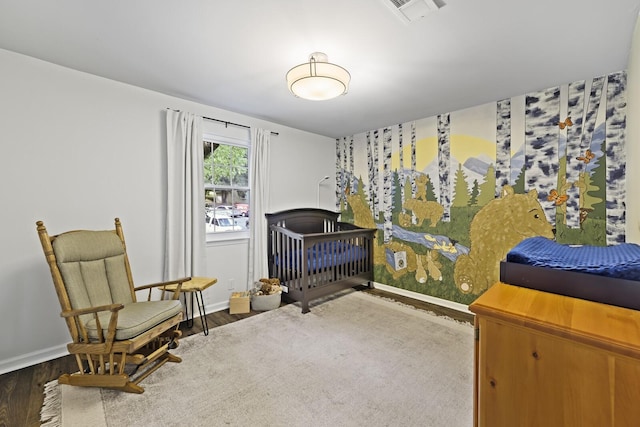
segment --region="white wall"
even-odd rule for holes
[[[628,70],[628,84],[627,99],[628,103],[627,116],[627,163],[626,176],[627,190],[627,218],[627,241],[636,243],[640,243],[640,173],[637,168],[640,161],[640,123],[638,119],[640,115],[640,19],[638,19],[632,39]]]
[[[135,282],[139,285],[162,280],[163,267],[163,198],[165,185],[164,114],[167,107],[252,126],[260,126],[280,133],[272,137],[271,200],[269,211],[316,205],[317,181],[324,175],[335,176],[335,143],[333,139],[301,131],[79,72],[0,49],[0,185],[2,232],[0,247],[0,334],[0,374],[65,354],[65,345],[69,339],[46,263],[37,236],[35,222],[42,219],[52,235],[72,229],[110,229],[116,216],[122,220]],[[229,280],[233,279],[237,290],[246,288],[247,240],[208,245],[208,274],[219,278],[219,283],[205,291],[205,302],[209,310],[222,309],[228,306]],[[333,191],[322,191],[321,207],[335,209]],[[229,127],[226,132],[249,134],[247,129]],[[210,121],[207,130],[215,132],[216,126]],[[225,132],[224,126],[217,125],[218,132]]]

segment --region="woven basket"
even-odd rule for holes
[[[257,311],[264,311],[271,310],[275,309],[279,307],[281,302],[281,293],[269,295],[251,295],[251,306],[252,310]]]

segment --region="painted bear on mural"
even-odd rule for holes
[[[416,194],[415,198],[405,200],[402,208],[412,211],[413,215],[406,213],[399,213],[399,224],[405,228],[410,227],[414,222],[420,228],[425,220],[430,220],[429,227],[435,227],[441,218],[444,212],[444,207],[440,204],[434,201],[427,200],[427,186],[429,179],[427,175],[422,174],[418,174],[415,179],[416,189]]]
[[[421,227],[425,219],[429,219],[430,221],[429,227],[435,227],[442,216],[445,208],[439,203],[432,201],[424,201],[416,199],[407,199],[403,205],[403,208],[410,210],[414,213],[417,219],[417,226]],[[408,214],[401,214],[400,223],[403,227],[410,226],[410,217]]]
[[[543,236],[549,238],[554,238],[553,228],[547,220],[543,209],[538,200],[538,192],[534,189],[525,194],[514,194],[514,190],[509,186],[504,186],[500,197],[489,202],[475,215],[470,225],[470,250],[468,255],[460,255],[456,262],[454,272],[454,281],[459,290],[464,293],[480,294],[499,279],[500,260],[504,260],[509,250],[526,238],[537,236]]]

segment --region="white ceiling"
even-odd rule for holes
[[[330,137],[339,137],[481,104],[619,70],[626,69],[633,32],[640,6],[640,0],[444,0],[446,6],[415,22],[405,25],[386,4],[387,0],[111,0],[0,0],[0,48],[20,53],[104,77]],[[285,75],[289,68],[306,61],[312,51],[326,52],[330,61],[349,69],[352,79],[348,95],[319,103],[295,98],[285,86]]]

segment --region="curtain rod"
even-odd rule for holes
[[[225,124],[225,128],[229,125],[250,129],[250,126],[245,125],[227,121],[222,120],[208,117],[202,116],[202,118],[207,120],[214,121]],[[271,134],[276,136],[280,135],[278,134],[280,133],[271,131]],[[171,109],[174,111],[179,112],[181,111],[179,110]],[[171,108],[166,108],[169,109]]]

